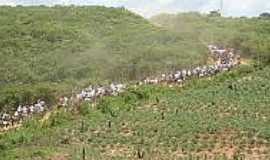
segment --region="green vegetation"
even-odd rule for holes
[[[99,7],[57,7],[53,8],[39,7],[24,7],[12,8],[2,7],[1,10],[1,74],[1,79],[2,83],[24,82],[22,83],[49,81],[59,81],[67,79],[97,79],[91,77],[109,78],[118,79],[123,78],[129,73],[126,69],[133,69],[136,74],[130,74],[127,78],[136,78],[162,68],[187,65],[191,62],[186,57],[188,55],[197,59],[205,60],[202,53],[206,53],[199,44],[191,44],[185,40],[185,37],[175,35],[163,29],[154,26],[141,17],[135,15],[124,9],[120,9]],[[127,66],[137,64],[135,68]],[[204,62],[199,60],[193,64]],[[193,48],[187,51],[187,47]]]
[[[214,157],[218,159],[241,158],[252,159],[257,156],[261,159],[269,159],[270,148],[269,144],[270,136],[270,110],[269,106],[270,100],[269,67],[262,70],[257,69],[251,66],[244,66],[229,73],[221,74],[214,78],[190,81],[182,88],[169,88],[162,86],[144,86],[137,88],[132,88],[118,97],[108,97],[101,100],[97,106],[82,105],[78,113],[71,113],[61,110],[54,113],[49,120],[41,124],[33,119],[22,128],[4,135],[0,135],[0,156],[6,160],[13,159],[46,159],[63,155],[67,159],[81,159],[85,155],[87,159],[138,159],[140,154],[145,159],[164,159],[195,158]]]
[[[143,18],[128,11],[123,8],[108,8],[95,6],[91,7],[53,7],[53,8],[43,7],[1,7],[0,12],[0,98],[0,108],[8,109],[18,103],[25,103],[29,101],[19,101],[25,97],[32,100],[40,98],[38,88],[44,88],[44,86],[54,86],[47,88],[50,99],[64,92],[70,92],[75,87],[80,87],[90,83],[102,83],[106,80],[111,81],[121,81],[139,79],[145,76],[179,68],[205,63],[207,59],[205,46],[211,43],[223,44],[240,50],[243,56],[254,57],[259,61],[269,62],[269,20],[259,19],[210,17],[194,13],[174,15],[162,15],[154,17],[151,21],[163,27],[156,27]],[[26,90],[34,94],[24,94]],[[29,85],[35,86],[29,89]],[[21,89],[24,92],[16,92]]]
[[[73,84],[73,87],[91,82],[101,82],[105,80],[114,81],[118,81],[139,79],[147,75],[172,69],[204,63],[206,60],[207,49],[201,44],[189,37],[184,35],[177,35],[162,28],[156,27],[143,18],[128,11],[122,8],[109,8],[94,6],[90,7],[55,7],[51,8],[45,7],[0,7],[0,89],[1,97],[0,104],[12,105],[5,102],[14,101],[14,99],[6,99],[5,91],[14,85],[24,88],[29,84],[39,86],[45,86],[41,83],[52,84],[57,88],[56,82],[60,86]],[[36,89],[30,92],[38,92]]]
[[[42,7],[0,7],[0,107],[5,109],[23,102],[31,102],[41,97],[53,105],[56,95],[70,93],[74,86],[81,87],[90,82],[97,83],[107,83],[114,80],[121,81],[138,79],[146,75],[174,69],[203,63],[207,61],[207,50],[204,46],[214,42],[239,49],[244,57],[253,59],[254,64],[245,65],[226,73],[219,74],[215,77],[188,81],[183,87],[151,86],[130,87],[126,92],[116,97],[106,97],[102,99],[95,105],[84,104],[75,111],[70,112],[63,108],[54,110],[47,119],[40,121],[40,117],[34,117],[28,121],[20,128],[0,135],[0,159],[7,160],[19,159],[28,160],[49,160],[114,159],[212,159],[270,159],[270,91],[269,44],[269,20],[259,19],[210,17],[194,13],[174,15],[160,15],[152,19],[156,26],[142,18],[122,8],[88,7],[56,7],[52,8]]]
[[[232,18],[216,17],[212,17],[208,15],[204,15],[197,13],[186,13],[182,14],[172,15],[168,14],[164,14],[156,16],[151,19],[152,22],[168,29],[176,32],[180,34],[187,34],[192,35],[194,40],[196,40],[206,44],[215,43],[235,48],[242,52],[242,56],[247,57],[257,58],[258,61],[263,62],[270,63],[270,49],[269,45],[270,37],[270,21],[266,19],[258,18]]]

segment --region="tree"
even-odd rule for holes
[[[270,19],[270,13],[266,12],[262,13],[261,13],[259,17],[261,18],[265,18]]]
[[[210,11],[209,16],[212,17],[221,17],[221,14],[219,10],[213,10],[215,11]]]

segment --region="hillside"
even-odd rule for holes
[[[122,8],[94,7],[18,7],[14,8],[4,7],[0,8],[0,49],[1,62],[0,107],[4,112],[25,103],[28,105],[41,98],[52,107],[45,115],[41,113],[23,117],[24,122],[21,127],[0,133],[0,160],[69,160],[112,159],[186,159],[233,160],[237,159],[254,160],[270,160],[270,101],[269,30],[270,21],[259,19],[211,17],[194,13],[171,15],[164,14],[152,18],[150,22]],[[113,90],[105,87],[101,96],[92,93],[98,89],[86,84],[93,83],[99,88],[112,81],[126,81],[127,86],[123,92],[113,95]],[[58,95],[65,95],[72,98],[83,99],[78,103],[72,103],[61,107],[56,105]],[[243,59],[249,62],[231,67],[218,68],[232,63],[231,59],[239,60],[234,54],[241,53]],[[190,69],[195,71],[199,64],[199,71],[188,76],[183,76],[183,70]],[[209,57],[206,45],[213,43],[219,46],[212,45],[216,53],[210,49],[213,60]],[[148,75],[146,83],[136,83],[132,81]],[[206,63],[221,61],[217,59],[224,59],[229,62],[216,65]],[[160,78],[159,82],[151,84],[150,80],[157,80],[156,75]],[[228,46],[225,51],[222,51],[223,46]],[[166,74],[159,74],[166,71],[172,71]],[[237,51],[231,51],[233,46]],[[214,71],[209,66],[214,66]]]
[[[87,103],[82,105],[78,113],[65,112],[64,110],[59,110],[51,115],[49,119],[41,123],[36,120],[32,120],[25,124],[23,128],[0,136],[0,156],[6,160],[19,159],[68,159],[110,159],[144,159],[178,159],[183,158],[192,159],[244,159],[251,160],[255,159],[266,160],[270,158],[270,148],[269,143],[270,133],[269,104],[270,96],[268,91],[270,87],[269,80],[269,67],[262,70],[257,69],[252,66],[243,66],[238,69],[228,73],[218,75],[210,80],[208,78],[191,81],[182,88],[170,88],[162,86],[142,86],[138,88],[131,88],[120,96],[103,98],[97,106],[91,106]]]
[[[82,86],[90,82],[97,83],[104,83],[104,81],[119,81],[140,79],[145,76],[185,66],[190,66],[204,63],[207,58],[207,52],[206,47],[191,38],[175,34],[162,28],[156,27],[141,17],[123,8],[108,8],[96,6],[89,7],[0,7],[0,14],[0,104],[0,108],[8,105],[15,106],[19,103],[29,102],[42,96],[40,90],[49,94],[45,97],[51,97],[58,90],[60,94],[67,89],[70,93],[73,86]]]
[[[269,63],[270,61],[270,49],[268,44],[270,35],[270,21],[266,19],[255,18],[249,18],[243,17],[239,18],[211,17],[212,16],[196,13],[181,13],[179,14],[163,14],[155,16],[151,18],[151,22],[159,26],[161,26],[171,31],[178,33],[179,35],[184,34],[188,34],[194,39],[206,44],[213,43],[218,43],[218,44],[232,47],[242,52],[242,57],[255,58],[259,61]]]
[[[186,60],[187,55],[196,57],[194,59],[204,59],[200,51],[203,47],[198,44],[192,44],[183,37],[175,35],[163,29],[155,27],[142,18],[124,9],[109,8],[101,7],[58,7],[53,8],[39,7],[31,7],[3,8],[2,6],[0,19],[1,27],[1,39],[0,43],[1,63],[1,84],[19,82],[26,83],[40,81],[56,81],[68,79],[80,79],[96,77],[119,79],[122,77],[137,78],[147,73],[160,69],[190,64]],[[133,63],[138,63],[135,68],[131,68]],[[187,51],[187,47],[193,48]],[[131,75],[130,70],[135,73]],[[114,70],[114,74],[110,73]],[[195,61],[194,64],[199,63]]]

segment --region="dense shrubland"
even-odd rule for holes
[[[104,81],[121,81],[139,79],[145,76],[182,67],[187,67],[199,64],[205,63],[207,59],[207,51],[205,46],[210,43],[217,43],[239,49],[244,57],[251,57],[260,62],[269,62],[269,20],[256,18],[233,18],[211,17],[194,13],[174,15],[162,15],[154,17],[151,20],[155,25],[123,8],[108,8],[95,6],[91,7],[41,7],[1,7],[0,14],[0,95],[0,107],[17,104],[27,95],[14,88],[28,88],[33,95],[39,92],[37,88],[52,84],[54,88],[48,87],[49,96],[58,95],[63,92],[62,88],[69,88],[65,91],[71,91],[74,86],[82,86],[89,82],[98,83],[104,83]],[[40,96],[32,96],[27,99],[40,98]],[[29,89],[29,85],[35,86]]]
[[[198,41],[205,43],[215,43],[223,45],[237,49],[241,51],[243,57],[254,58],[261,62],[270,63],[270,47],[269,43],[270,39],[270,22],[268,19],[256,18],[247,18],[243,17],[239,18],[212,17],[207,15],[203,15],[198,13],[185,13],[183,14],[172,15],[168,14],[164,14],[156,16],[151,19],[152,22],[168,29],[176,32],[180,34],[184,34],[188,33],[194,37]]]
[[[97,77],[101,79],[132,79],[140,77],[151,72],[156,72],[156,69],[166,69],[170,67],[186,65],[190,63],[186,55],[193,56],[197,59],[193,64],[203,62],[203,56],[206,52],[201,45],[197,43],[191,44],[184,36],[176,35],[163,29],[154,26],[142,18],[122,8],[88,7],[56,7],[52,8],[42,7],[19,7],[13,8],[5,7],[1,7],[1,14],[0,21],[1,27],[0,31],[1,75],[1,84],[19,82],[26,83],[47,81],[51,81],[55,82],[67,79],[94,79]],[[185,49],[188,47],[192,48],[189,50]]]
[[[155,26],[143,18],[128,11],[123,8],[108,8],[95,6],[89,7],[58,7],[53,8],[43,7],[0,7],[0,92],[1,94],[0,107],[3,107],[3,103],[9,105],[14,104],[5,102],[15,101],[11,97],[24,97],[25,95],[18,93],[16,87],[22,88],[26,88],[30,85],[38,86],[27,89],[34,93],[39,91],[34,88],[52,84],[55,89],[46,88],[51,92],[62,86],[78,86],[91,82],[118,81],[139,79],[146,75],[182,67],[204,63],[206,60],[207,49],[202,45],[187,35],[177,35],[172,32],[166,30]],[[7,97],[6,91],[11,91],[13,87],[14,95]]]

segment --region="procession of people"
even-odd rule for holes
[[[214,45],[209,45],[208,48],[212,58],[214,59],[215,63],[207,65],[194,67],[195,68],[184,69],[178,70],[158,76],[153,78],[148,77],[137,83],[140,84],[158,84],[162,83],[169,84],[183,84],[187,80],[193,78],[207,77],[215,75],[223,71],[228,71],[233,68],[240,64],[240,55],[236,54],[234,49],[230,48],[225,48]],[[113,84],[106,86],[99,85],[95,86],[91,85],[87,88],[83,89],[78,93],[69,97],[65,96],[60,97],[57,105],[61,107],[65,107],[74,105],[74,103],[80,103],[85,102],[94,103],[98,99],[105,96],[116,96],[125,91],[128,85],[122,84]],[[36,103],[27,105],[19,105],[14,113],[4,113],[0,114],[0,130],[6,130],[10,127],[16,124],[22,124],[23,120],[36,114],[41,114],[51,109],[49,105],[47,105],[45,101],[39,99]]]
[[[208,48],[211,54],[211,57],[214,59],[215,63],[213,64],[198,66],[194,68],[185,69],[177,70],[173,72],[166,74],[162,74],[161,76],[153,77],[148,77],[144,79],[143,83],[146,84],[157,84],[161,83],[172,84],[172,83],[177,84],[181,84],[188,79],[193,78],[207,77],[215,75],[223,71],[227,71],[239,65],[240,63],[240,55],[236,54],[234,50],[235,49],[229,48],[225,49],[214,45],[209,45]]]
[[[106,96],[116,96],[120,93],[123,92],[126,87],[125,85],[121,84],[115,84],[113,83],[108,86],[94,86],[90,85],[90,86],[84,89],[79,93],[75,94],[75,96],[68,97],[64,96],[59,98],[57,105],[60,107],[64,107],[71,106],[78,101],[81,105],[82,102],[87,102],[91,103],[96,101],[96,99]],[[14,126],[16,124],[20,124],[24,121],[23,120],[34,115],[35,114],[41,114],[51,109],[43,100],[39,100],[35,103],[30,105],[19,105],[14,113],[4,113],[0,114],[0,131],[2,130],[6,130],[10,127]]]
[[[45,101],[41,100],[39,100],[35,103],[30,105],[20,105],[18,106],[13,114],[9,113],[4,113],[0,114],[0,128],[7,128],[16,124],[24,122],[23,121],[23,120],[32,115],[42,113],[48,110],[48,105],[46,105]]]

